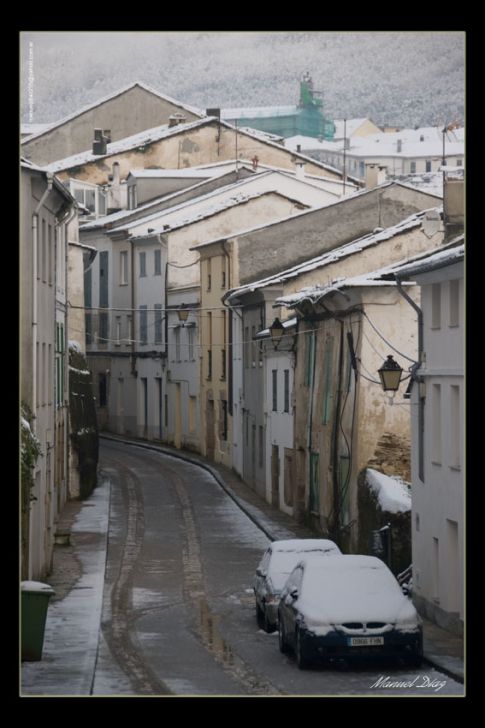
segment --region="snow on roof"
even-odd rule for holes
[[[238,127],[239,131],[241,131],[253,134],[255,136],[261,137],[264,141],[264,139],[275,142],[279,142],[283,141],[284,137],[271,133],[249,127]]]
[[[345,130],[347,138],[353,135],[364,122],[371,120],[366,117],[362,118],[352,119],[347,119],[345,123]],[[340,138],[344,138],[344,120],[334,120],[334,122],[336,129],[334,137],[338,139]]]
[[[232,183],[221,188],[218,188],[200,196],[183,202],[161,211],[157,211],[127,224],[112,228],[110,232],[119,232],[131,229],[135,225],[143,224],[159,218],[163,215],[173,214],[179,210],[184,210],[202,202],[209,200],[231,190],[237,190],[253,181],[252,176]],[[268,176],[272,173],[268,172],[264,174]],[[135,210],[130,211],[134,212]]]
[[[209,182],[216,177],[223,177],[232,173],[233,169],[220,171],[201,181],[195,184],[167,195],[163,195],[133,209],[123,210],[98,218],[82,226],[83,230],[89,230],[107,226],[114,222],[133,216],[137,219],[136,214],[144,210],[148,211],[152,208],[164,201],[176,198],[199,187],[203,187]]]
[[[107,149],[106,154],[100,155],[94,155],[91,150],[88,150],[51,163],[47,168],[51,171],[60,171],[125,152],[138,147],[143,147],[149,144],[205,125],[210,123],[215,120],[210,116],[190,122],[176,125],[171,127],[167,124],[161,125],[135,134],[118,141],[107,144]]]
[[[141,169],[131,169],[128,176],[139,178],[207,178],[217,175],[209,170],[194,170],[194,168],[172,169],[156,169],[145,168]]]
[[[349,555],[337,555],[327,559],[307,559],[297,603],[298,611],[303,614],[312,631],[319,635],[323,635],[334,629],[334,625],[353,621],[363,622],[374,621],[394,624],[398,618],[405,619],[417,614],[411,602],[402,592],[397,581],[388,568],[380,559],[371,556]]]
[[[369,486],[371,490],[376,496],[381,509],[390,513],[406,512],[411,510],[411,495],[409,486],[400,478],[388,476],[371,468],[367,468],[366,475]]]
[[[204,112],[196,108],[182,103],[168,96],[161,93],[140,81],[137,81],[121,88],[83,107],[55,122],[47,124],[47,128],[32,134],[28,141],[32,139],[37,138],[51,130],[66,123],[91,110],[115,98],[137,86],[178,107],[186,110],[201,117],[205,116]]]
[[[166,225],[159,226],[150,231],[150,233],[144,233],[137,235],[132,235],[131,239],[136,240],[158,235],[165,232],[170,232],[210,217],[238,205],[268,194],[273,194],[290,199],[287,195],[276,190],[260,190],[252,193],[246,193],[240,192],[227,199],[206,208],[195,214],[185,217],[178,218]],[[114,229],[115,232],[130,229],[133,225],[129,225]],[[146,219],[134,221],[138,224],[146,224]],[[167,212],[173,212],[173,208],[166,211]]]
[[[412,277],[418,274],[434,270],[460,262],[464,259],[464,242],[460,244],[464,239],[464,235],[461,235],[449,242],[445,249],[441,249],[437,251],[429,251],[413,261],[396,266],[390,271],[400,278],[407,277]]]
[[[347,150],[347,155],[355,157],[397,157],[402,158],[443,157],[443,135],[439,128],[432,127],[413,130],[406,130],[396,133],[381,133],[371,134],[364,137],[356,136],[350,138],[350,146]],[[322,150],[342,154],[345,140],[336,138],[336,141],[318,140],[302,136],[296,136],[286,139],[285,145],[294,151],[299,143],[302,150]],[[446,135],[445,144],[445,156],[464,156],[464,143],[462,135],[450,132]],[[401,152],[398,151],[398,142],[401,142]]]
[[[233,296],[237,296],[270,285],[281,283],[304,273],[324,267],[343,258],[360,252],[373,245],[396,236],[422,224],[426,210],[409,216],[395,225],[361,237],[302,263],[285,270],[279,273],[228,291],[224,297],[229,299]],[[299,301],[303,292],[307,295],[309,289],[302,289],[300,292],[278,299],[283,305],[289,305]],[[321,293],[323,289],[317,289]]]
[[[21,123],[21,135],[28,135],[30,139],[30,137],[41,133],[45,131],[51,127],[53,123]],[[23,139],[22,142],[26,141],[26,139]]]
[[[221,109],[221,119],[255,118],[260,118],[276,116],[284,116],[298,113],[300,107],[294,106],[269,106],[265,107],[240,107]]]

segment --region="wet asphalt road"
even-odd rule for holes
[[[101,636],[93,695],[320,696],[327,695],[463,695],[463,686],[427,665],[415,672],[388,664],[343,670],[324,668],[300,671],[291,657],[279,653],[277,633],[269,635],[257,628],[251,584],[255,568],[269,541],[205,470],[187,462],[122,443],[102,440],[100,464],[103,475],[111,481],[110,521]],[[381,677],[406,684],[399,688],[372,687]]]

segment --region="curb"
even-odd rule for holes
[[[125,442],[134,446],[162,453],[192,464],[199,466],[211,474],[219,485],[226,493],[250,519],[272,542],[281,538],[273,533],[258,520],[258,513],[256,516],[251,510],[256,511],[257,507],[252,506],[250,510],[246,503],[236,496],[218,472],[208,464],[187,454],[186,451],[178,451],[174,452],[170,449],[162,445],[152,445],[136,441],[114,437],[110,435],[99,434],[99,438],[117,442]],[[447,663],[438,656],[425,652],[423,655],[423,661],[438,669],[449,677],[464,685],[464,676],[462,672],[454,672]]]
[[[161,445],[150,445],[140,442],[99,434],[100,439],[104,439],[116,442],[124,442],[140,448],[160,452],[164,454],[190,463],[199,466],[211,474],[220,486],[226,493],[250,519],[271,541],[278,540],[278,536],[273,533],[259,521],[257,516],[251,511],[257,509],[254,507],[248,508],[247,504],[238,497],[230,488],[219,473],[209,465],[197,459],[185,454],[180,454],[171,450]]]

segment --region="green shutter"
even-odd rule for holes
[[[328,424],[330,419],[333,396],[332,378],[334,337],[327,337],[325,344],[323,367],[323,376],[324,380],[323,387],[323,396],[322,419],[322,424]]]

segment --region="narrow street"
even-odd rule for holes
[[[388,664],[349,670],[321,668],[300,672],[293,659],[279,653],[277,634],[267,634],[257,628],[252,587],[253,572],[269,540],[228,496],[208,473],[196,466],[165,455],[121,443],[102,440],[101,471],[111,482],[110,524],[100,646],[93,689],[93,695],[279,695],[432,694],[439,695],[462,694],[463,686],[427,665],[413,673]],[[412,687],[386,689],[371,686],[382,677],[414,683]]]

